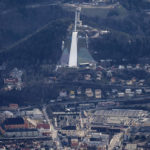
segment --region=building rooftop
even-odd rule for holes
[[[122,109],[114,109],[112,110],[98,110],[95,112],[95,116],[96,115],[100,116],[98,115],[106,116],[116,116],[117,117],[119,116],[126,117],[124,116],[129,117],[141,117],[148,114],[146,113],[148,112],[140,110],[136,110]]]
[[[16,125],[20,124],[24,124],[24,119],[22,117],[18,117],[16,118],[8,118],[4,121],[4,125],[15,125],[18,124]]]
[[[43,128],[44,129],[50,129],[50,128],[49,124],[43,124],[45,123],[41,124],[38,124],[37,127],[39,129]]]
[[[8,132],[28,132],[31,131],[29,132],[36,131],[38,130],[36,129],[26,129],[28,128],[24,129],[20,128],[22,129],[9,129],[5,131]]]
[[[76,126],[67,126],[65,127],[61,128],[64,130],[76,130]]]

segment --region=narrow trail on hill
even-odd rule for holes
[[[39,28],[35,31],[30,34],[27,35],[19,40],[8,46],[1,49],[0,52],[0,53],[9,51],[11,49],[22,43],[26,41],[32,37],[46,28],[50,25],[50,22],[48,23],[43,26]],[[45,3],[41,4],[37,4],[31,5],[27,5],[26,8],[31,9],[41,7],[46,7],[50,6],[59,5],[56,3],[52,3],[54,4],[48,3]],[[11,12],[15,10],[16,9],[11,9],[13,10],[10,10],[2,12],[3,15]]]
[[[39,28],[34,32],[30,34],[29,34],[23,38],[17,41],[11,45],[10,45],[6,47],[1,50],[0,49],[0,53],[9,51],[10,50],[20,44],[26,41],[32,37],[40,32],[45,29],[51,24],[49,23],[48,23],[43,26]]]

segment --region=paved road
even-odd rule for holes
[[[63,104],[67,105],[68,104],[72,104],[87,103],[91,103],[104,102],[108,102],[112,101],[117,102],[122,102],[137,103],[144,103],[142,104],[146,103],[150,103],[150,95],[146,96],[137,97],[129,98],[112,98],[100,99],[96,99],[92,98],[88,100],[83,99],[85,98],[81,99],[70,99],[58,102],[57,100],[57,104],[61,104],[59,105]],[[51,104],[51,105],[56,104],[56,102],[52,103]]]
[[[62,148],[62,146],[58,135],[57,131],[54,127],[52,121],[50,120],[46,111],[46,105],[44,105],[42,110],[45,117],[45,118],[50,126],[50,131],[52,134],[52,138],[53,140],[56,144],[58,150],[61,150]]]
[[[113,150],[116,146],[120,146],[121,142],[120,144],[121,141],[121,138],[123,134],[124,133],[120,133],[116,135],[114,135],[114,136],[110,142],[108,149],[109,150]]]

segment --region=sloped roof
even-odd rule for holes
[[[14,118],[8,118],[4,121],[4,125],[17,125],[24,124],[24,119],[21,117],[18,117]]]

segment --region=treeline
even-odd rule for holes
[[[13,8],[22,7],[28,4],[31,4],[45,2],[55,2],[52,0],[0,0],[0,5],[4,7],[2,8],[8,8],[6,9]]]
[[[60,58],[61,52],[61,47],[62,41],[66,36],[68,25],[70,24],[70,20],[68,19],[61,19],[59,20],[53,21],[48,25],[46,29],[43,30],[36,35],[32,37],[26,41],[14,48],[9,51],[4,52],[0,54],[1,62],[7,62],[11,65],[18,67],[22,67],[26,68],[28,65],[33,64],[40,64],[47,61],[48,63],[52,64],[57,63],[58,59]]]
[[[111,33],[107,35],[102,35],[100,38],[96,39],[92,39],[90,43],[90,49],[93,54],[93,55],[96,60],[105,59],[110,59],[108,58],[114,59],[120,62],[123,58],[130,60],[131,63],[136,63],[139,59],[140,58],[150,57],[150,27],[149,29],[150,21],[150,16],[143,11],[144,5],[148,3],[147,2],[140,0],[135,2],[134,0],[132,1],[129,0],[125,1],[120,1],[121,4],[125,10],[121,11],[121,10],[116,8],[112,9],[108,12],[107,17],[97,17],[99,16],[88,18],[90,17],[83,16],[84,21],[82,22],[87,22],[84,24],[88,24],[97,28],[104,29],[108,29]],[[129,11],[129,6],[127,5],[133,5]],[[138,7],[140,7],[140,11],[136,11]],[[146,6],[149,7],[149,5]]]
[[[54,88],[48,85],[38,84],[40,85],[35,85],[28,87],[23,88],[22,91],[18,91],[14,90],[7,92],[0,92],[0,97],[1,101],[0,106],[7,105],[10,103],[16,103],[20,105],[30,105],[34,104],[38,105],[44,103],[42,102],[47,102],[51,99],[56,99],[57,95],[58,95],[58,91],[57,88]]]
[[[92,2],[92,0],[63,0],[60,2],[68,3],[66,2],[77,3],[88,2]]]
[[[91,40],[90,44],[90,48],[92,52],[94,55],[93,55],[96,60],[105,59],[114,59],[118,61],[121,61],[122,59],[126,59],[132,63],[136,63],[137,62],[139,58],[150,57],[150,44],[149,46],[150,41],[150,37],[137,37],[137,36],[133,38],[131,36],[131,39],[122,34],[118,32],[117,34],[112,31],[109,35],[106,35],[102,37],[104,38],[100,38],[92,40]],[[95,55],[94,52],[95,51],[97,52]]]
[[[150,2],[149,2],[145,0],[119,0],[120,4],[124,6],[125,8],[131,10],[136,9],[134,10],[146,9],[150,9]]]
[[[50,6],[34,8],[17,10],[11,10],[11,12],[9,12],[3,15],[0,14],[0,50],[6,47],[8,47],[17,41],[25,37],[30,34],[34,33],[37,29],[39,29],[43,26],[52,21],[55,20],[63,18],[73,18],[71,17],[75,14],[71,13],[69,13],[65,11],[59,6],[58,5],[56,6]]]
[[[92,26],[98,28],[111,29],[116,30],[122,32],[124,32],[128,34],[134,35],[140,35],[149,36],[150,34],[150,27],[149,29],[150,21],[150,16],[143,11],[139,12],[133,11],[135,10],[131,11],[125,10],[125,12],[124,13],[120,12],[122,10],[118,9],[117,9],[113,8],[115,9],[110,9],[110,10],[106,15],[106,17],[100,17],[98,16],[94,17],[82,16],[83,21],[84,23]]]
[[[27,15],[24,19],[24,16],[18,15],[14,12],[8,15],[10,15],[16,19],[12,21],[7,15],[8,19],[5,17],[0,18],[0,38],[0,47],[4,45],[10,45],[10,41],[17,40],[16,41],[30,34],[34,33],[32,37],[19,44],[15,47],[0,53],[0,63],[6,62],[8,64],[12,66],[19,66],[25,68],[32,65],[33,63],[36,67],[36,65],[40,65],[41,63],[46,62],[53,64],[57,62],[61,54],[61,48],[62,40],[66,37],[68,25],[69,26],[73,20],[74,13],[69,13],[62,9],[61,7],[57,6],[49,6],[51,7],[42,8],[44,7],[31,10],[30,9],[27,11]],[[42,31],[35,33],[35,31],[40,28],[46,25],[47,23],[48,25]],[[11,23],[12,24],[6,23],[11,20]],[[1,48],[3,51],[4,49]]]

